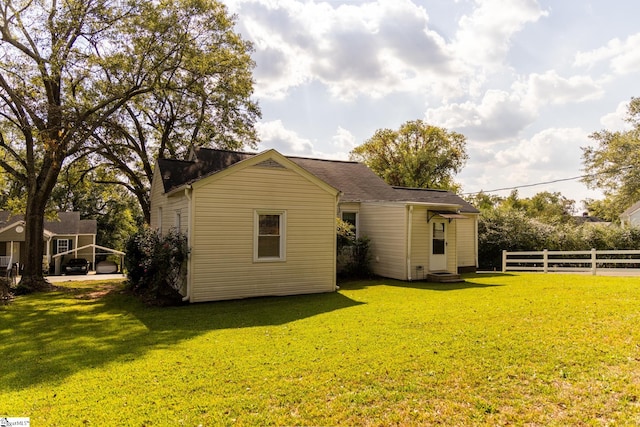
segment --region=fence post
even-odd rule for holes
[[[504,250],[502,252],[502,271],[504,274],[507,270],[507,252],[508,251]]]
[[[545,249],[543,251],[543,269],[544,273],[548,273],[548,251],[549,250]]]
[[[597,269],[597,257],[596,250],[597,249],[593,248],[591,250],[591,269],[592,275],[596,275]]]

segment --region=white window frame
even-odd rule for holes
[[[254,262],[282,262],[286,261],[286,231],[287,227],[286,210],[254,210],[254,231],[253,258]],[[275,215],[279,216],[279,257],[260,257],[258,253],[259,245],[259,233],[260,229],[259,224],[259,220],[261,215]]]
[[[55,252],[57,254],[67,252],[71,250],[71,248],[72,244],[71,239],[56,239],[56,243]],[[62,250],[60,250],[60,243],[64,241],[66,245],[66,249]]]
[[[355,230],[355,237],[359,239],[359,212],[357,211],[345,210],[346,211],[342,211],[340,216],[341,220],[346,222],[344,219],[344,214],[354,214],[355,216],[355,222],[354,226]]]
[[[162,207],[158,207],[157,210],[158,219],[157,224],[157,231],[161,234],[162,234],[163,216],[163,209]]]
[[[176,210],[175,215],[175,227],[178,232],[182,231],[181,230],[181,216],[182,218],[181,212],[180,210]]]

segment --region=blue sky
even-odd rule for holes
[[[256,94],[264,116],[257,126],[261,140],[259,150],[274,148],[286,155],[347,159],[349,151],[383,128],[397,129],[404,121],[419,119],[466,135],[469,161],[457,178],[466,193],[555,180],[582,175],[581,147],[594,144],[588,135],[600,129],[623,130],[625,107],[632,96],[640,96],[640,2],[629,0],[588,1],[570,0],[382,0],[378,1],[222,0],[237,17],[237,30],[254,44]],[[541,191],[558,191],[575,201],[602,197],[576,180],[520,189],[521,196],[529,196]],[[508,191],[495,193],[504,197]]]

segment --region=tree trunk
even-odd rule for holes
[[[44,276],[43,271],[44,239],[44,217],[47,204],[58,178],[63,160],[60,150],[49,157],[46,157],[37,178],[32,175],[27,184],[27,203],[25,215],[25,239],[26,251],[22,278],[16,290],[19,294],[51,290],[51,285]]]
[[[37,191],[33,197],[28,197],[25,219],[25,234],[26,256],[21,280],[18,286],[17,292],[23,294],[40,291],[50,290],[52,285],[44,278],[43,271],[44,241],[44,213],[47,199],[41,200],[41,192]]]

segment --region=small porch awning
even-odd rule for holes
[[[437,216],[448,219],[450,221],[454,219],[468,219],[468,217],[457,212],[451,211],[428,211],[427,214],[427,218],[428,222],[436,216]]]

